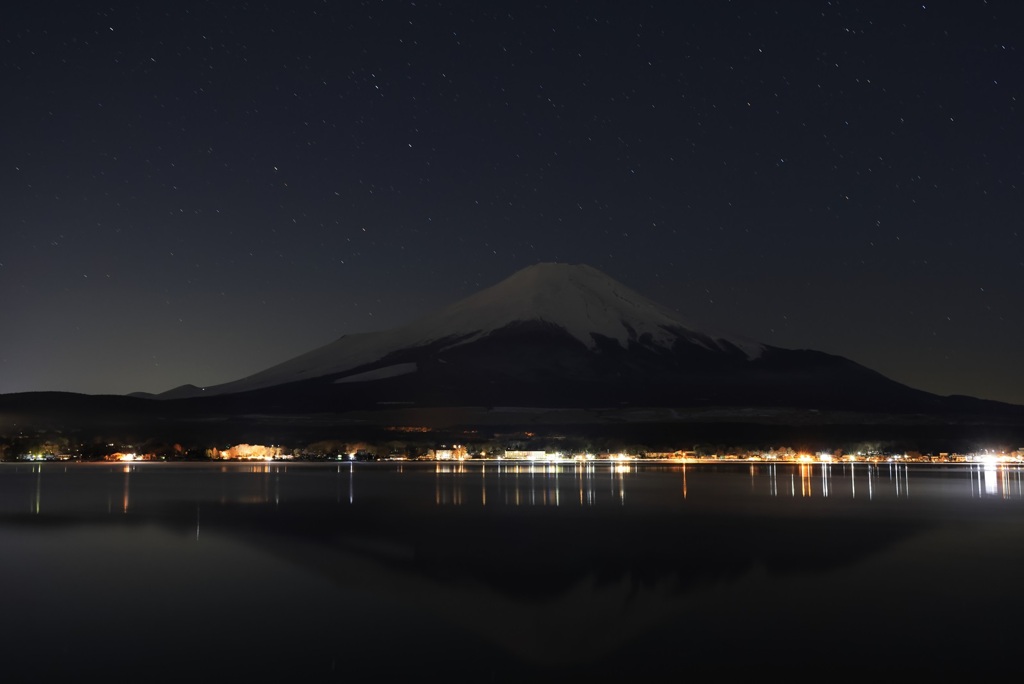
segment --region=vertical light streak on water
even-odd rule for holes
[[[354,501],[354,464],[350,462],[349,465],[349,504],[352,504]]]
[[[279,506],[280,502],[280,469],[275,467],[274,472],[274,500],[275,506]]]
[[[804,464],[800,464],[801,494],[802,497],[809,497],[813,494],[811,482],[811,474],[812,476],[811,466]]]
[[[542,505],[547,506],[553,504],[553,494],[551,489],[552,485],[553,466],[549,465],[542,468],[540,472],[542,476]]]
[[[449,489],[448,484],[445,480],[444,473],[448,472],[448,468],[444,466],[440,463],[436,463],[434,467],[435,499],[435,504],[439,506],[450,502]]]
[[[618,472],[619,495],[620,505],[624,507],[625,501],[625,478],[626,472]]]
[[[791,498],[795,498],[796,494],[795,481],[795,474],[791,472]]]
[[[36,474],[35,483],[34,495],[30,505],[30,511],[37,515],[40,514],[41,506],[41,481],[42,469],[41,464],[35,464],[33,468]]]
[[[443,472],[447,474],[444,480],[447,485],[447,500],[456,506],[462,506],[462,479],[459,475],[463,472],[462,463],[452,466],[445,466]]]
[[[774,463],[768,466],[769,489],[770,495],[774,497],[778,496],[777,473],[777,467]]]
[[[822,494],[823,498],[827,498],[829,495],[829,489],[831,474],[831,468],[829,464],[821,464]]]
[[[440,475],[436,478],[440,484],[442,503],[454,505],[461,505],[461,482],[458,476],[460,471],[458,465],[445,464],[443,465],[438,464],[436,471]]]
[[[521,497],[520,468],[517,464],[514,469],[515,476],[514,481],[514,505],[518,507],[522,502]]]
[[[507,506],[509,502],[508,483],[509,478],[508,475],[511,467],[507,464],[499,464],[498,471],[498,487],[502,498],[502,502]]]
[[[529,471],[529,506],[537,506],[537,469],[534,465],[530,464]]]
[[[899,498],[901,491],[901,485],[898,466],[899,465],[895,466],[895,472],[894,470],[894,466],[890,461],[889,466],[889,479],[894,482],[896,497]]]
[[[452,482],[453,492],[452,502],[456,505],[462,505],[464,493],[464,479],[462,476],[464,473],[464,464],[460,462],[453,472],[452,476],[448,479]]]
[[[984,475],[985,491],[986,495],[994,496],[998,494],[998,471],[994,464],[990,462],[985,464],[984,469]]]
[[[682,494],[684,501],[687,497],[688,490],[687,487],[687,468],[686,464],[683,464],[682,469]]]
[[[555,507],[559,506],[560,502],[559,491],[559,474],[562,466],[556,466],[554,483],[555,487],[554,493],[555,499]]]
[[[196,514],[195,537],[195,541],[199,542],[200,532],[200,505],[197,501],[196,508]]]
[[[486,477],[486,463],[483,463],[481,467],[481,503],[483,506],[487,506]]]
[[[594,481],[595,477],[595,470],[593,464],[587,464],[585,468],[585,481],[587,501],[588,505],[594,505],[596,498],[595,485]]]
[[[129,509],[130,497],[130,480],[131,466],[129,465],[125,465],[123,470],[124,474],[123,492],[122,499],[122,509],[123,513],[127,513]]]
[[[752,464],[749,467],[750,483],[751,493],[756,493],[756,466]]]
[[[856,469],[855,465],[851,463],[849,467],[850,467],[851,494],[851,498],[856,498]]]
[[[507,505],[510,503],[509,498],[509,482],[510,480],[509,473],[512,467],[506,463],[501,471],[499,471],[499,484],[502,494],[502,499],[504,504]]]
[[[867,467],[868,490],[868,494],[869,500],[873,500],[873,474],[874,468],[869,464]]]
[[[588,475],[588,497],[591,505],[596,505],[597,503],[598,494],[597,473],[596,466],[591,465]]]
[[[574,472],[577,482],[579,498],[579,501],[581,508],[584,504],[584,466],[579,463],[576,463]]]

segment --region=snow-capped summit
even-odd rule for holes
[[[615,340],[624,346],[647,335],[653,344],[670,348],[681,336],[694,343],[721,349],[726,345],[741,349],[750,359],[760,355],[763,345],[706,331],[700,332],[673,312],[649,300],[591,266],[556,263],[540,263],[521,270],[504,280],[410,326],[422,334],[424,340],[439,339],[454,332],[470,336],[465,341],[477,339],[515,322],[541,322],[560,327],[592,350],[597,344],[595,335]]]

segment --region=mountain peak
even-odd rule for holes
[[[758,356],[764,347],[760,344],[699,328],[665,307],[657,304],[589,265],[542,262],[522,269],[502,281],[413,324],[422,325],[430,338],[439,339],[442,330],[456,331],[477,338],[516,322],[541,322],[557,325],[591,349],[596,345],[595,334],[617,341],[622,347],[644,335],[654,344],[669,347],[681,336],[702,346],[722,347],[723,343],[741,350],[750,358]]]

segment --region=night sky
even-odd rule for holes
[[[695,323],[775,345],[837,353],[920,389],[1024,403],[1024,249],[1022,136],[1024,3],[1015,1],[903,2],[418,2],[19,3],[2,11],[0,30],[3,105],[0,109],[0,393],[59,389],[92,394],[165,391],[183,383],[206,385],[237,379],[351,333],[392,328],[458,300],[542,260],[590,264]]]

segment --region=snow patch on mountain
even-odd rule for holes
[[[392,365],[364,372],[358,373],[335,380],[336,385],[337,384],[372,381],[404,375],[416,372],[418,368],[416,363],[412,362]]]

